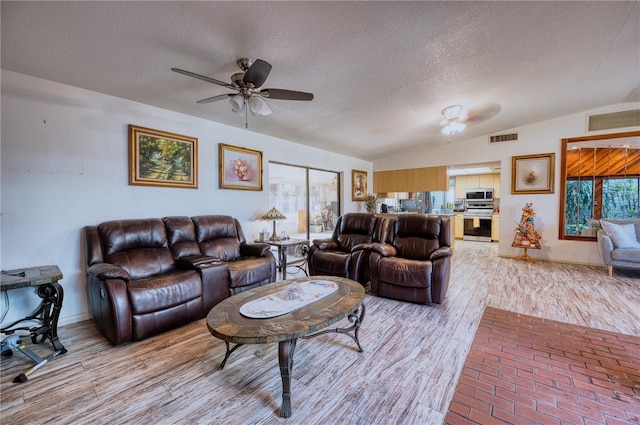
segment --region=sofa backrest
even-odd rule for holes
[[[195,233],[196,240],[202,255],[212,256],[224,261],[233,261],[240,257],[240,245],[247,243],[238,220],[230,216],[218,215],[208,215],[206,216],[198,216],[192,217]]]
[[[102,223],[97,227],[102,249],[103,261],[121,267],[128,272],[132,280],[148,277],[165,273],[175,268],[174,257],[168,246],[167,237],[164,222],[160,219],[131,219],[129,220],[115,220]]]
[[[174,216],[170,217],[166,217],[162,219],[165,224],[169,246],[176,260],[179,260],[186,257],[201,255],[200,249],[196,240],[194,224],[190,217],[182,216]]]
[[[375,214],[367,213],[347,213],[339,218],[333,233],[333,238],[338,241],[341,247],[344,251],[350,251],[356,245],[363,243],[368,243],[376,241],[376,225],[378,218]]]
[[[397,256],[408,259],[424,261],[429,259],[432,252],[443,246],[450,246],[450,220],[448,217],[434,216],[429,216],[421,214],[401,214],[396,219],[390,234],[391,243],[398,251]]]
[[[636,234],[636,238],[639,242],[640,240],[640,219],[603,219],[600,221],[605,221],[621,225],[630,223],[634,225]]]

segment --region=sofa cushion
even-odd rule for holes
[[[431,284],[431,275],[433,267],[431,261],[420,261],[395,257],[383,258],[377,263],[377,277],[379,281],[388,282],[399,286],[428,288]]]
[[[632,249],[626,248],[628,249],[614,249],[611,253],[611,258],[615,261],[620,261],[639,264],[640,254],[640,249]]]
[[[255,258],[244,258],[238,261],[229,262],[230,288],[238,288],[246,286],[254,285],[257,283],[270,280],[271,276],[271,263],[268,258],[262,257]]]
[[[240,245],[243,240],[238,232],[235,218],[228,216],[197,216],[192,218],[194,224],[196,239],[200,248],[201,254],[215,257],[222,261],[232,261],[240,257]]]
[[[350,264],[352,258],[351,253],[348,253],[336,251],[326,251],[316,250],[310,260],[316,275],[319,274],[324,274],[338,276],[348,276]]]
[[[187,302],[197,298],[202,297],[202,284],[199,276],[197,272],[193,270],[187,270],[183,271],[177,271],[160,276],[137,280],[128,284],[128,289],[131,306],[131,310],[133,314],[143,314],[167,309]]]
[[[636,237],[636,232],[634,224],[630,223],[626,224],[618,224],[604,220],[601,220],[601,225],[609,237],[610,237],[615,248],[630,249],[640,249],[640,243]]]

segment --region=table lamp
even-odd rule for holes
[[[273,233],[269,240],[272,241],[281,241],[280,237],[277,236],[276,231],[276,220],[284,220],[287,218],[274,207],[262,215],[259,219],[267,221],[269,220],[273,220]]]

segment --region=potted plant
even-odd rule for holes
[[[371,213],[375,213],[376,211],[377,205],[380,201],[377,195],[378,194],[372,194],[370,193],[365,196],[365,208],[367,212]]]

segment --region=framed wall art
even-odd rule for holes
[[[197,138],[131,125],[129,125],[129,184],[133,185],[190,188],[197,189],[198,185],[197,160]]]
[[[365,201],[366,196],[367,192],[367,172],[358,170],[352,170],[352,201]]]
[[[262,190],[262,152],[255,150],[223,144],[219,144],[219,184],[220,188],[225,189],[253,190]]]
[[[533,155],[517,156],[512,157],[512,194],[550,194],[554,192],[554,177],[555,153],[546,153]]]

